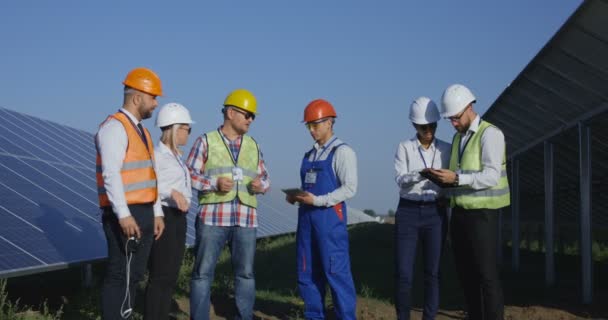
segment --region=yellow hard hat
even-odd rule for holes
[[[223,105],[226,106],[233,106],[255,114],[257,111],[257,102],[255,97],[250,91],[243,89],[236,89],[229,94],[226,98]]]

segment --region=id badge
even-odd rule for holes
[[[307,184],[314,184],[316,183],[317,173],[314,171],[308,171],[305,176],[305,181],[303,181]]]
[[[243,173],[242,169],[237,167],[233,167],[232,170],[232,177],[233,181],[237,182],[241,182],[243,179]]]

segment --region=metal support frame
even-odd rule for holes
[[[554,147],[553,143],[549,141],[544,141],[544,171],[545,207],[545,282],[547,286],[553,286],[555,282],[554,242],[554,173]]]
[[[83,280],[82,278],[83,282],[82,284],[84,288],[91,288],[92,286],[92,267],[91,263],[86,263],[83,267],[82,272]]]
[[[520,254],[519,256],[520,236],[519,209],[520,205],[519,200],[519,159],[515,158],[512,158],[512,194],[511,192],[512,200],[511,208],[512,214],[512,269],[518,272],[520,263],[519,262]]]
[[[593,298],[592,249],[591,211],[592,177],[591,148],[591,129],[585,122],[579,122],[578,126],[579,136],[579,144],[580,187],[580,248],[582,279],[582,302],[586,304],[590,304]]]

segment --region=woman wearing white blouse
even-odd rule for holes
[[[157,176],[159,197],[161,201],[165,225],[165,231],[161,237],[153,243],[149,261],[149,277],[146,290],[145,309],[144,319],[168,319],[173,292],[185,250],[185,242],[187,222],[186,217],[191,202],[191,180],[189,172],[181,157],[182,153],[179,147],[186,144],[191,130],[190,126],[193,122],[187,109],[182,105],[175,103],[170,103],[163,106],[159,111],[156,122],[156,126],[161,128],[162,132],[159,144],[155,149],[155,168]]]
[[[420,97],[411,104],[409,118],[417,132],[415,137],[400,143],[395,156],[396,181],[400,190],[400,199],[395,218],[396,287],[395,304],[398,320],[410,320],[411,302],[411,291],[417,247],[422,249],[424,261],[424,302],[422,319],[427,320],[435,319],[439,305],[439,269],[442,246],[446,234],[445,211],[438,203],[441,188],[424,176],[430,168],[447,168],[451,151],[449,143],[435,138],[435,133],[440,115],[434,102],[428,97]]]

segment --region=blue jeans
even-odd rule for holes
[[[402,320],[410,319],[411,298],[411,289],[413,278],[414,261],[416,257],[416,249],[419,241],[421,244],[424,262],[424,306],[422,319],[427,320],[435,319],[439,304],[439,271],[441,252],[446,233],[446,227],[444,210],[435,204],[415,204],[402,199],[396,213],[395,232],[396,291],[395,304],[397,315],[397,319]]]
[[[254,261],[256,246],[256,228],[248,228],[235,226],[231,227],[221,227],[205,225],[200,216],[196,219],[195,262],[191,280],[190,313],[192,320],[210,319],[210,290],[214,277],[215,265],[224,246],[227,241],[230,247],[232,264],[235,275],[235,298],[237,313],[234,319],[252,319],[255,296]]]

